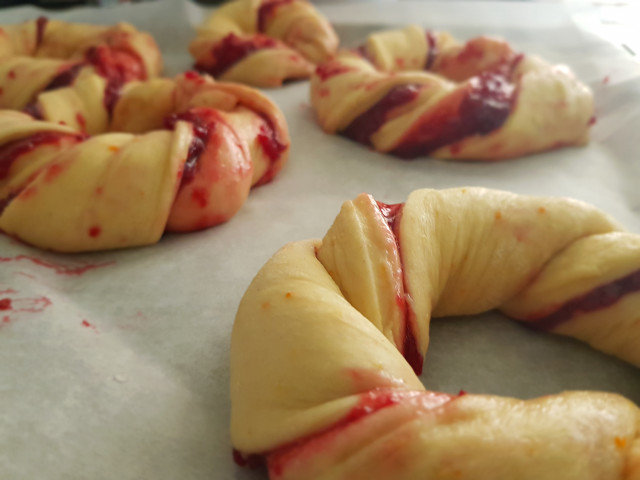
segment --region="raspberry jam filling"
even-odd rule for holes
[[[257,15],[257,26],[258,32],[265,32],[268,23],[275,14],[277,9],[281,6],[292,3],[294,0],[271,0],[262,3],[258,10]]]
[[[64,67],[44,88],[42,92],[54,90],[61,88],[67,87],[73,83],[84,65],[81,63]],[[34,99],[26,105],[23,111],[36,119],[43,119],[43,116],[37,104],[37,99]]]
[[[338,62],[333,62],[329,61],[318,66],[315,71],[315,75],[319,77],[322,82],[326,81],[334,76],[349,72],[354,70],[352,68],[345,65],[343,65]]]
[[[170,129],[173,129],[178,121],[185,121],[191,123],[193,130],[194,136],[189,147],[187,157],[183,167],[181,182],[181,187],[191,182],[195,176],[198,165],[198,161],[201,155],[206,149],[210,133],[210,127],[203,118],[193,111],[189,111],[179,114],[174,114],[165,119],[165,126]]]
[[[357,404],[340,420],[328,428],[304,438],[281,447],[267,454],[267,464],[270,475],[276,478],[284,474],[291,461],[306,457],[311,457],[330,448],[335,440],[344,430],[369,416],[386,408],[406,403],[414,404],[416,411],[432,410],[448,403],[458,397],[447,394],[435,392],[386,389],[371,390],[360,394]]]
[[[427,70],[431,69],[435,61],[437,54],[439,53],[437,47],[437,39],[433,32],[427,30],[426,36],[428,47],[428,52],[425,67],[426,71]]]
[[[43,40],[46,27],[48,23],[48,18],[44,16],[39,16],[36,21],[36,49],[41,45]]]
[[[432,111],[426,112],[403,137],[392,153],[404,158],[413,158],[417,156],[424,155],[444,146],[453,144],[473,135],[485,135],[501,127],[507,119],[513,107],[516,95],[515,87],[504,76],[494,73],[484,73],[469,80],[467,89],[459,94],[445,97]]]
[[[107,80],[103,101],[105,108],[111,114],[120,96],[120,92],[124,83],[134,80],[145,80],[147,77],[145,68],[143,62],[135,53],[119,49],[109,47],[105,45],[99,45],[88,50],[85,55],[85,61],[96,68],[96,72]]]
[[[418,349],[417,340],[413,331],[411,319],[414,315],[404,295],[397,299],[398,305],[404,312],[404,318],[405,332],[402,350],[403,355],[416,374],[420,375],[422,371],[424,360]],[[394,236],[400,260],[402,264],[402,254],[399,241],[399,227],[403,209],[405,203],[395,204],[387,204],[380,202],[376,202],[378,208]],[[406,280],[403,274],[403,292],[406,292]],[[404,268],[402,268],[403,273],[404,275]]]
[[[215,77],[220,76],[238,62],[250,54],[256,51],[269,48],[275,48],[278,44],[276,41],[266,36],[258,34],[248,38],[242,38],[231,32],[219,42],[215,44],[211,52],[215,62],[211,65],[207,65],[198,63],[193,67],[198,71],[210,74]]]
[[[640,291],[640,269],[626,276],[598,287],[578,297],[571,299],[554,312],[545,316],[529,318],[530,324],[534,328],[542,330],[553,330],[571,319],[575,316],[581,314],[585,314],[606,308],[611,306],[621,299],[624,295]]]
[[[30,152],[39,147],[46,145],[58,144],[64,140],[71,141],[74,143],[82,140],[83,136],[56,132],[40,132],[28,137],[8,143],[0,147],[0,181],[5,180],[9,175],[10,170],[14,162],[21,156]],[[20,194],[22,187],[17,190],[12,191],[4,198],[0,199],[0,215],[12,200]]]
[[[266,171],[256,184],[256,186],[262,185],[271,181],[277,173],[277,169],[278,161],[281,157],[288,147],[279,141],[277,133],[272,120],[264,114],[259,114],[264,122],[260,127],[260,130],[257,136],[257,140],[266,156],[269,160],[270,164]]]
[[[419,94],[421,87],[417,85],[410,84],[397,86],[391,89],[385,96],[369,109],[355,119],[351,123],[343,132],[345,136],[363,144],[370,145],[371,141],[370,138],[388,119],[388,115],[393,109],[406,104],[414,100]]]
[[[71,85],[78,75],[83,66],[82,64],[76,64],[66,68],[56,75],[51,81],[42,91],[48,91],[53,90]]]

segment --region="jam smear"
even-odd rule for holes
[[[432,410],[448,403],[457,397],[448,394],[433,392],[399,390],[384,388],[367,391],[361,394],[358,403],[340,420],[333,425],[326,429],[302,439],[283,446],[267,454],[269,473],[275,477],[282,475],[291,461],[302,456],[320,452],[334,436],[339,434],[343,429],[360,420],[383,409],[406,402],[414,402],[422,408]]]
[[[402,348],[402,354],[417,375],[422,373],[424,360],[418,349],[418,345],[412,327],[412,311],[403,294],[402,298],[398,298],[396,302],[400,308],[404,311],[404,317],[405,333]],[[400,260],[402,263],[402,252],[400,248],[399,237],[399,226],[403,211],[404,203],[394,204],[387,204],[376,201],[378,208],[392,232],[395,238]],[[402,291],[406,293],[406,282],[403,274],[403,287]],[[404,275],[404,267],[402,270]]]
[[[36,49],[41,45],[43,40],[46,27],[48,23],[48,18],[44,16],[39,16],[36,21]]]
[[[369,145],[371,136],[387,121],[389,112],[398,107],[406,104],[412,101],[418,96],[421,86],[410,84],[397,86],[391,89],[385,96],[369,109],[356,118],[343,132],[344,135],[358,142]]]
[[[82,275],[91,270],[97,269],[115,264],[115,261],[111,261],[97,264],[69,265],[60,265],[40,258],[27,255],[20,255],[13,257],[0,257],[0,263],[7,263],[9,262],[26,260],[36,265],[53,270],[57,275],[74,276]]]
[[[626,276],[596,288],[580,296],[570,300],[564,304],[557,310],[552,313],[542,317],[534,318],[530,318],[531,323],[528,324],[537,329],[544,330],[553,330],[565,322],[569,321],[575,316],[579,314],[585,314],[609,307],[621,299],[624,295],[640,291],[640,269]]]
[[[8,177],[12,165],[19,157],[30,152],[39,147],[50,144],[57,144],[65,140],[75,143],[82,140],[83,136],[56,132],[40,132],[25,138],[8,143],[0,148],[0,182]],[[0,200],[0,214],[21,192],[24,188],[19,188]]]
[[[376,201],[377,206],[385,220],[390,229],[395,233],[396,224],[398,223],[399,217],[404,206],[404,203],[392,204],[387,204],[380,202]],[[396,238],[396,244],[397,242],[397,236]]]
[[[315,73],[323,82],[329,79],[334,76],[349,72],[354,70],[352,68],[345,65],[343,65],[338,62],[331,62],[331,61],[320,65],[316,67]]]
[[[67,87],[73,83],[84,65],[80,63],[63,68],[46,86],[41,92],[49,91],[61,88]],[[37,119],[43,119],[43,115],[37,104],[37,98],[31,101],[23,110],[23,112],[28,114]]]
[[[287,150],[288,146],[280,142],[277,135],[276,130],[272,121],[269,117],[263,114],[259,114],[265,122],[261,125],[259,134],[257,136],[257,140],[266,156],[270,159],[270,165],[264,174],[258,181],[255,186],[263,185],[271,181],[275,176],[277,172],[276,166],[283,153]]]
[[[5,179],[8,175],[13,162],[17,160],[20,156],[30,152],[43,145],[60,143],[63,139],[80,141],[83,136],[56,132],[39,132],[26,138],[7,143],[0,148],[0,180]]]
[[[85,55],[86,62],[94,67],[97,73],[107,80],[103,101],[104,106],[111,115],[119,98],[122,86],[127,82],[134,80],[145,80],[147,77],[144,65],[139,57],[135,54],[131,52],[109,47],[105,45],[99,45],[89,49]]]
[[[210,134],[210,127],[197,112],[192,111],[188,111],[183,113],[170,115],[165,121],[165,127],[173,129],[178,121],[186,121],[192,124],[194,136],[188,150],[187,158],[184,164],[181,182],[181,186],[190,183],[195,176],[197,170],[198,160],[200,156],[206,148]]]
[[[60,88],[66,87],[72,84],[77,77],[79,73],[84,65],[80,63],[66,68],[55,76],[51,81],[42,91],[47,91],[54,90]]]
[[[439,51],[437,47],[437,38],[433,32],[427,30],[426,36],[428,47],[428,52],[425,67],[426,70],[430,70],[432,68]]]
[[[211,74],[212,76],[216,77],[221,75],[235,64],[250,54],[261,49],[274,48],[278,46],[277,41],[264,35],[258,34],[248,38],[243,38],[231,33],[226,36],[212,48],[212,55],[215,61],[212,65],[197,64],[193,67],[199,71]]]
[[[36,102],[30,102],[22,111],[37,120],[43,120],[43,114]]]
[[[2,298],[4,299],[0,299],[0,310],[10,310],[12,307],[12,302],[10,298]]]
[[[404,158],[413,158],[421,155],[425,155],[441,147],[458,142],[469,136],[476,135],[485,135],[502,126],[507,119],[512,109],[515,99],[515,87],[504,76],[494,73],[484,73],[469,80],[467,89],[446,97],[432,110],[425,113],[406,134],[392,153]]]
[[[271,0],[262,3],[258,10],[257,15],[257,28],[258,32],[264,32],[267,27],[267,23],[273,16],[278,8],[283,5],[289,4],[293,2],[293,0]]]
[[[232,450],[233,459],[236,464],[241,467],[247,467],[251,469],[256,469],[264,464],[264,457],[260,455],[254,454],[245,455],[236,449]]]

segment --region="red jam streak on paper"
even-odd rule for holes
[[[406,300],[406,280],[404,276],[404,268],[402,268],[403,276],[403,295],[396,299],[398,305],[404,312],[404,316],[405,332],[402,350],[403,355],[414,371],[419,376],[422,372],[424,360],[418,348],[417,340],[414,333],[412,319],[415,318],[410,305]],[[395,238],[401,265],[402,263],[402,253],[399,240],[399,227],[403,209],[405,203],[395,204],[387,204],[380,202],[376,202],[379,209],[387,224],[391,230]]]
[[[463,140],[467,137],[475,135],[486,135],[502,126],[510,114],[515,98],[515,87],[504,76],[492,73],[484,73],[468,81],[467,87],[443,98],[435,107],[422,115],[400,141],[392,153],[404,158],[412,158],[422,155],[426,155],[437,149]]]
[[[277,9],[281,6],[292,3],[294,0],[270,0],[262,3],[257,12],[257,26],[258,32],[265,32],[268,23],[275,14]]]
[[[53,303],[48,297],[40,296],[41,297],[27,298],[15,298],[11,299],[7,298],[0,300],[0,310],[5,311],[32,313],[39,313],[43,311]]]
[[[35,257],[26,255],[19,255],[15,257],[0,257],[0,263],[5,263],[17,261],[28,261],[36,265],[53,270],[56,274],[68,276],[77,276],[82,275],[88,271],[108,266],[115,264],[115,261],[111,261],[98,264],[68,265],[61,265]]]
[[[421,87],[417,85],[410,84],[397,86],[393,88],[380,100],[373,106],[355,119],[351,123],[343,132],[344,135],[358,142],[369,145],[371,136],[388,120],[389,113],[394,109],[410,102],[417,98]]]
[[[215,44],[211,51],[214,61],[213,65],[197,63],[194,67],[198,71],[210,74],[216,78],[221,75],[238,62],[253,52],[264,49],[277,47],[278,42],[264,35],[259,34],[245,38],[240,37],[233,33],[231,33]]]
[[[358,402],[343,418],[327,429],[281,447],[267,454],[267,463],[269,470],[270,478],[277,478],[283,475],[291,461],[301,458],[310,457],[330,447],[335,438],[345,429],[379,411],[406,402],[410,402],[416,404],[416,410],[431,410],[443,406],[457,397],[446,394],[434,392],[411,391],[390,389],[385,389],[372,390],[361,394]]]
[[[566,302],[559,308],[552,313],[542,316],[528,318],[528,325],[541,330],[553,330],[578,315],[585,314],[609,307],[613,305],[626,295],[640,291],[640,269],[626,276],[596,288],[578,297],[572,299]]]

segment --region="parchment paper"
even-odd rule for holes
[[[594,204],[618,218],[630,231],[640,232],[639,152],[640,112],[640,66],[625,49],[591,33],[601,23],[588,8],[547,4],[403,2],[331,5],[321,6],[348,42],[358,41],[373,29],[412,22],[449,31],[461,38],[487,33],[502,35],[523,51],[539,54],[550,61],[567,63],[595,90],[598,118],[589,147],[551,152],[504,163],[480,164],[423,159],[409,162],[374,153],[348,140],[323,134],[314,122],[304,81],[268,93],[285,112],[294,142],[289,164],[273,183],[256,189],[238,215],[230,223],[198,233],[166,236],[156,246],[95,254],[64,255],[42,252],[0,235],[0,300],[10,298],[11,307],[0,311],[0,479],[136,479],[173,480],[266,478],[265,472],[240,469],[233,464],[228,433],[229,337],[237,305],[246,287],[262,264],[285,242],[324,235],[343,201],[365,191],[386,202],[402,202],[414,188],[477,185],[531,194],[572,196]],[[571,389],[595,389],[619,392],[640,403],[640,377],[638,370],[569,339],[535,333],[492,312],[478,317],[435,321],[423,379],[428,389],[490,393],[526,398]],[[109,23],[124,19],[152,32],[163,50],[169,74],[175,74],[191,64],[186,48],[201,14],[199,7],[177,1],[162,1],[99,10],[81,9],[48,15],[69,20]],[[43,13],[33,7],[0,11],[0,23],[17,22]]]

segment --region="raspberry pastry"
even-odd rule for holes
[[[640,478],[640,409],[618,395],[594,392],[567,392],[526,401],[489,395],[449,394],[426,391],[417,376],[428,344],[430,316],[473,314],[495,308],[534,327],[572,336],[639,366],[637,313],[640,302],[640,236],[623,232],[607,215],[586,204],[571,199],[531,197],[478,188],[414,191],[405,204],[385,205],[364,194],[345,204],[323,241],[304,241],[286,245],[262,268],[243,297],[234,325],[231,346],[231,433],[238,461],[249,455],[264,456],[272,479],[515,479],[595,479],[628,480]]]
[[[199,29],[197,38],[191,43],[190,50],[196,61],[195,68],[223,80],[235,81],[262,87],[279,87],[285,80],[308,78],[315,68],[315,64],[325,60],[337,50],[338,39],[329,22],[306,0],[233,0],[215,11]]]
[[[593,123],[593,103],[591,91],[576,79],[566,67],[550,65],[538,58],[517,53],[503,40],[481,36],[462,45],[445,33],[426,32],[415,25],[403,29],[374,34],[356,51],[342,51],[334,58],[318,66],[311,80],[311,100],[321,126],[327,133],[339,133],[379,151],[407,158],[429,155],[433,157],[474,160],[500,160],[570,145],[581,145],[587,142],[589,126]]]
[[[0,229],[38,247],[62,251],[83,251],[149,244],[157,241],[165,230],[188,231],[206,228],[228,220],[244,203],[251,187],[270,181],[282,167],[288,156],[289,139],[285,121],[277,107],[257,91],[240,85],[221,84],[191,72],[172,79],[157,79],[126,84],[109,112],[84,108],[88,103],[68,99],[82,99],[86,90],[77,84],[40,94],[35,104],[41,117],[49,121],[39,121],[22,113],[4,110],[0,114]],[[85,125],[99,125],[104,119],[112,132],[89,137],[69,125],[79,117]]]
[[[160,52],[153,38],[149,34],[136,30],[131,24],[121,23],[114,26],[103,26],[50,20],[45,17],[41,17],[36,20],[28,21],[21,24],[0,26],[0,58],[3,58],[3,67],[6,57],[31,57],[67,60],[77,63],[83,61],[98,62],[100,57],[108,57],[110,68],[123,76],[141,79],[157,76],[160,72],[162,65]],[[44,86],[56,77],[43,78]],[[101,64],[106,64],[105,58]]]

